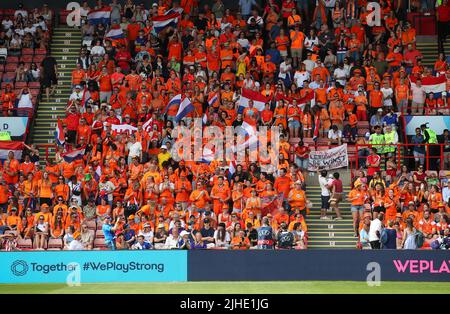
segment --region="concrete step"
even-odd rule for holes
[[[356,249],[356,244],[352,245],[338,245],[332,246],[320,244],[321,245],[313,244],[309,244],[308,242],[308,249]]]

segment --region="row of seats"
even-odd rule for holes
[[[100,250],[103,249],[107,249],[104,241],[104,234],[101,228],[101,224],[96,225],[95,221],[85,221],[91,233],[94,240],[92,244],[94,249]],[[47,250],[63,250],[64,243],[62,239],[49,238],[46,247]],[[33,244],[31,239],[18,239],[18,243],[17,245],[19,249],[26,250],[33,250]],[[11,233],[15,234],[15,231],[6,231],[5,234]]]

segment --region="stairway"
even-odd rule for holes
[[[437,37],[435,37],[435,40],[431,41],[421,42],[417,41],[416,48],[422,53],[423,57],[422,62],[423,66],[433,68],[438,56],[438,48]],[[445,55],[448,56],[450,55],[450,36],[444,44]]]
[[[59,26],[54,29],[50,49],[52,57],[55,57],[58,64],[58,87],[54,96],[50,96],[49,102],[47,101],[44,90],[39,104],[32,133],[32,142],[38,146],[41,158],[41,162],[45,163],[47,145],[55,143],[54,134],[58,118],[65,119],[65,110],[69,97],[72,92],[71,81],[71,75],[72,71],[76,66],[76,60],[79,54],[79,50],[81,46],[81,35],[79,30],[65,26]],[[55,150],[53,146],[48,149],[48,158],[54,158],[55,154]]]
[[[354,233],[352,225],[352,218],[350,208],[350,203],[346,200],[349,191],[349,187],[344,186],[343,200],[340,204],[340,207],[343,219],[338,221],[332,220],[320,220],[321,192],[319,184],[312,185],[308,184],[306,190],[307,198],[313,203],[313,207],[306,219],[308,230],[308,249],[355,249],[356,247],[357,238],[354,237]],[[327,216],[336,217],[334,211],[333,213],[329,212]]]

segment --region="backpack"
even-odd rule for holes
[[[424,235],[423,234],[423,233],[418,230],[416,230],[414,234],[417,247],[417,248],[421,248],[423,246],[425,239]]]

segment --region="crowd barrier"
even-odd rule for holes
[[[0,284],[31,283],[70,283],[115,282],[175,282],[198,281],[288,281],[311,280],[384,281],[450,281],[450,256],[447,251],[431,251],[419,250],[415,251],[389,250],[366,251],[332,250],[307,250],[301,251],[289,250],[265,251],[254,250],[246,251],[195,250],[191,251],[86,251],[76,252],[72,251],[52,252],[0,252],[1,265],[0,272]]]

